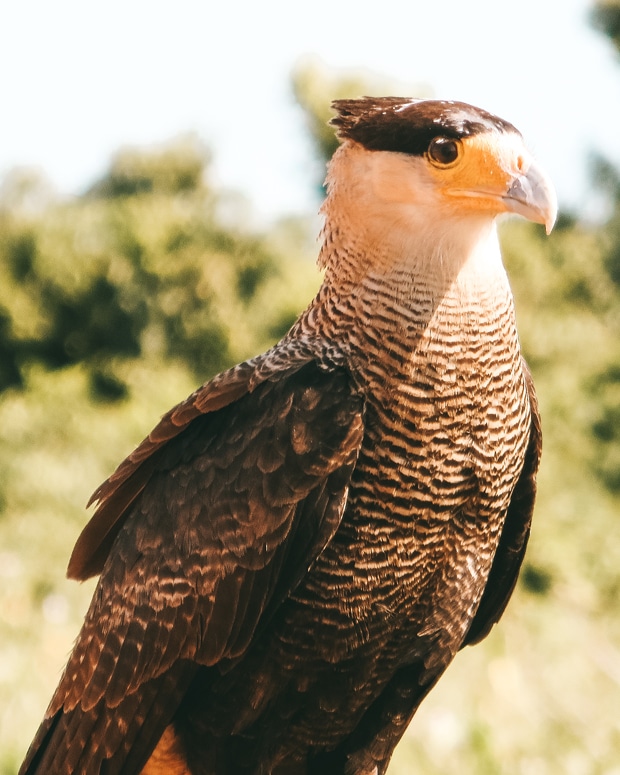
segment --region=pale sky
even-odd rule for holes
[[[0,174],[17,165],[41,167],[62,193],[78,194],[104,172],[111,156],[120,146],[159,143],[193,129],[213,148],[218,183],[245,192],[259,215],[270,217],[317,208],[311,192],[309,153],[301,116],[291,97],[289,73],[302,56],[315,55],[331,68],[366,68],[405,84],[429,84],[436,98],[457,99],[479,105],[514,123],[556,183],[561,204],[574,208],[587,205],[587,158],[594,149],[620,163],[620,65],[607,41],[589,28],[587,0],[444,0],[436,3],[395,0],[318,0],[295,2],[280,0],[105,0],[6,0],[0,4]]]

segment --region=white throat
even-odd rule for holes
[[[401,297],[421,286],[432,287],[433,295],[454,291],[466,296],[500,285],[507,286],[507,278],[502,263],[494,216],[490,214],[460,214],[449,209],[449,203],[440,200],[431,186],[426,186],[421,172],[423,160],[398,154],[371,153],[356,146],[342,146],[332,160],[328,177],[328,196],[322,209],[326,219],[319,263],[326,268],[326,280],[364,284],[364,277],[374,277],[390,284]]]

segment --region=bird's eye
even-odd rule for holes
[[[440,136],[433,139],[430,144],[428,150],[428,156],[431,162],[437,166],[449,166],[457,160],[460,152],[460,143],[454,139]]]

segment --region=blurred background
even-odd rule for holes
[[[413,721],[394,758],[389,775],[620,775],[620,1],[498,2],[483,0],[419,4],[387,0],[372,6],[349,1],[204,3],[197,0],[79,3],[75,0],[23,0],[0,9],[0,657],[0,774],[15,773],[55,687],[94,587],[66,581],[63,576],[71,549],[87,517],[83,506],[94,489],[148,432],[162,413],[217,371],[266,348],[285,332],[321,282],[314,263],[325,162],[336,145],[327,123],[331,98],[367,94],[393,94],[467,100],[516,124],[557,185],[562,213],[550,239],[535,225],[511,219],[501,227],[505,258],[514,288],[522,342],[540,394],[546,440],[531,547],[516,593],[502,622],[481,646],[463,651]]]

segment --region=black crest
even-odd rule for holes
[[[391,151],[423,156],[434,137],[440,136],[462,138],[489,131],[518,132],[512,124],[486,111],[462,102],[435,100],[420,100],[396,97],[365,97],[357,99],[334,100],[331,107],[338,112],[329,124],[335,126],[339,138],[354,140],[370,150]]]

